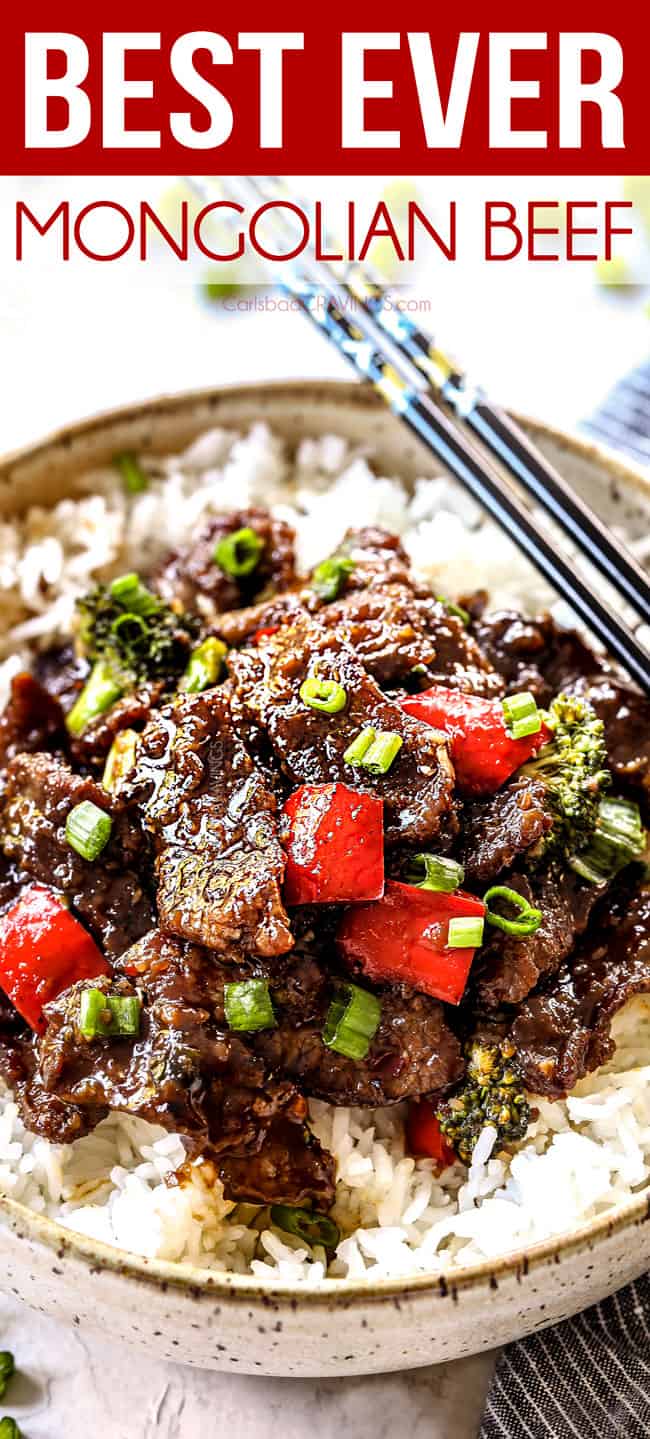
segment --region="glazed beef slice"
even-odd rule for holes
[[[543,912],[540,926],[533,934],[520,937],[509,935],[495,928],[486,928],[486,943],[481,950],[473,977],[481,1004],[489,1008],[498,1008],[503,1004],[517,1004],[532,991],[542,976],[557,971],[572,950],[579,936],[584,933],[592,910],[599,897],[597,886],[584,884],[571,872],[556,872],[549,870],[526,875],[515,872],[506,875],[502,881]]]
[[[236,1035],[223,1020],[223,983],[232,976],[205,950],[154,930],[130,950],[123,963],[131,978],[95,983],[116,993],[139,994],[143,1002],[137,1039],[98,1039],[89,1044],[77,1030],[82,985],[75,985],[46,1008],[48,1028],[38,1045],[38,1069],[30,1090],[32,1105],[39,1088],[44,1098],[41,1118],[35,1124],[41,1134],[52,1121],[51,1101],[75,1115],[91,1116],[94,1123],[111,1109],[134,1114],[184,1135],[190,1154],[203,1153],[217,1168],[229,1196],[260,1202],[302,1203],[306,1198],[329,1205],[333,1197],[333,1162],[306,1129],[307,1103],[288,1078],[274,1076],[262,1056],[251,1049],[247,1035]]]
[[[484,655],[504,679],[508,693],[531,690],[540,704],[547,706],[559,692],[573,686],[580,677],[597,673],[602,663],[576,630],[561,628],[548,613],[531,618],[514,611],[506,610],[484,613],[488,595],[482,592],[466,601],[473,616],[472,631]]]
[[[545,785],[535,779],[516,777],[487,799],[465,803],[461,815],[461,836],[458,856],[464,867],[467,881],[476,884],[484,884],[493,880],[513,865],[517,857],[538,843],[553,825],[553,817],[545,804]]]
[[[234,946],[254,954],[275,955],[290,949],[293,941],[281,895],[285,858],[277,837],[276,799],[235,731],[230,712],[227,689],[220,687],[201,695],[184,697],[154,716],[138,744],[132,794],[140,799],[145,824],[157,837],[158,908],[162,929],[223,952]]]
[[[273,519],[264,509],[251,508],[217,515],[190,544],[172,554],[153,578],[154,586],[166,601],[178,605],[185,610],[198,610],[211,620],[220,613],[250,603],[256,598],[289,586],[294,581],[294,538],[292,529],[282,521]],[[215,562],[215,551],[219,541],[241,529],[252,529],[264,545],[258,562],[249,574],[239,577],[230,576]]]
[[[139,826],[93,781],[74,774],[67,764],[45,754],[19,755],[8,765],[4,798],[0,814],[0,846],[19,874],[64,892],[107,955],[115,959],[152,926],[152,908],[141,877],[147,866],[147,845]],[[82,858],[67,842],[65,831],[67,817],[72,808],[88,800],[112,816],[113,826],[110,841],[93,863]]]
[[[579,1079],[611,1058],[615,1047],[611,1037],[611,1021],[618,1010],[635,994],[650,991],[650,888],[646,886],[633,894],[624,886],[597,912],[592,932],[569,962],[522,1006],[511,1031],[525,1083],[532,1092],[557,1098],[569,1092]]]
[[[351,650],[335,633],[318,624],[303,623],[281,629],[255,650],[232,655],[231,667],[242,703],[266,732],[278,762],[293,785],[341,782],[383,800],[387,842],[426,843],[453,821],[453,773],[446,746],[437,741],[431,728],[407,715],[381,691]],[[366,728],[398,734],[404,743],[387,774],[376,776],[345,763],[344,753],[354,738]],[[337,681],[346,691],[345,708],[331,715],[309,707],[300,697],[302,682],[317,672],[320,678]]]

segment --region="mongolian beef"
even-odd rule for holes
[[[297,578],[291,528],[259,508],[223,514],[150,574],[127,574],[93,589],[78,605],[76,633],[17,677],[0,724],[0,1074],[13,1089],[29,1130],[60,1143],[83,1136],[113,1109],[151,1121],[183,1136],[189,1158],[206,1155],[232,1199],[304,1208],[327,1243],[335,1164],[309,1128],[308,1098],[369,1108],[409,1101],[408,1138],[412,1153],[468,1163],[483,1126],[494,1124],[501,1148],[521,1141],[537,1096],[561,1096],[611,1054],[611,1018],[630,995],[650,989],[650,898],[644,862],[650,767],[650,704],[573,634],[549,619],[490,612],[484,593],[452,605],[416,582],[398,538],[375,528],[352,532],[307,580]],[[294,1213],[294,1234],[309,1224]]]

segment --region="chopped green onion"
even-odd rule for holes
[[[345,751],[343,756],[344,762],[350,765],[356,765],[361,764],[367,752],[376,739],[376,732],[373,728],[369,727],[360,732],[351,743]]]
[[[525,936],[536,932],[540,926],[543,918],[542,911],[532,905],[520,894],[509,886],[497,885],[488,889],[483,898],[486,908],[486,922],[512,936]],[[489,908],[490,900],[498,898],[514,906],[518,913],[517,919],[508,919]]]
[[[605,883],[629,863],[641,859],[645,851],[646,837],[638,805],[634,801],[612,798],[607,798],[600,801],[596,826],[590,841],[582,852],[571,857],[569,861],[573,870],[590,883],[599,884]]]
[[[504,698],[502,702],[503,713],[506,726],[512,738],[519,739],[539,732],[542,725],[542,719],[534,697],[530,692],[521,692]]]
[[[403,739],[395,733],[382,731],[376,732],[373,728],[369,727],[360,732],[344,752],[344,762],[354,766],[359,766],[374,774],[379,775],[388,772],[403,743]]]
[[[215,684],[221,673],[224,657],[227,652],[227,647],[224,642],[213,636],[209,636],[191,654],[186,671],[180,682],[179,688],[188,693],[199,693]]]
[[[278,1229],[298,1237],[311,1246],[320,1245],[327,1249],[335,1249],[339,1241],[340,1233],[338,1227],[327,1215],[314,1211],[282,1205],[272,1205],[270,1212],[271,1221]]]
[[[468,611],[448,599],[445,596],[439,595],[435,597],[444,607],[447,613],[457,618],[466,626],[470,624],[471,617]]]
[[[407,883],[426,890],[450,893],[457,889],[464,881],[464,869],[462,865],[450,859],[425,853],[414,855],[408,864]]]
[[[361,766],[373,775],[382,775],[388,772],[393,762],[403,745],[403,740],[401,736],[393,732],[387,732],[379,731],[362,758],[359,762]]]
[[[13,1418],[9,1416],[4,1416],[0,1421],[0,1439],[23,1439],[22,1432]]]
[[[91,862],[95,861],[104,849],[110,838],[112,827],[112,818],[91,801],[83,801],[71,809],[66,819],[65,834],[67,843],[84,859]]]
[[[330,1006],[322,1033],[324,1044],[334,1051],[354,1060],[361,1060],[366,1056],[381,1019],[381,1004],[375,995],[353,984],[344,984]]]
[[[113,621],[110,628],[113,635],[123,644],[134,646],[141,645],[147,642],[149,630],[144,618],[136,613],[126,611]]]
[[[148,616],[160,609],[161,603],[160,599],[142,583],[136,572],[130,572],[113,580],[110,586],[110,592],[112,596],[125,611],[140,616]]]
[[[107,994],[96,988],[90,988],[83,991],[80,1003],[78,1027],[84,1037],[90,1039],[98,1037],[130,1037],[138,1034],[140,1026],[141,1000],[136,996],[116,996]]]
[[[251,527],[244,527],[222,538],[215,547],[213,557],[215,562],[224,573],[233,578],[246,577],[258,567],[265,543]]]
[[[483,941],[484,920],[480,917],[456,917],[449,920],[447,944],[447,948],[477,948]]]
[[[229,1027],[236,1031],[249,1032],[274,1027],[276,1022],[267,980],[251,979],[244,981],[228,983],[224,986],[224,1006],[226,1019]]]
[[[312,581],[312,587],[322,600],[327,601],[335,600],[339,595],[346,578],[355,568],[355,563],[351,558],[344,556],[334,556],[320,563],[313,572]]]
[[[122,782],[133,768],[138,735],[136,731],[128,728],[118,732],[113,742],[106,761],[102,779],[102,788],[109,793],[115,794],[119,792]]]
[[[66,717],[65,723],[69,733],[75,737],[79,736],[93,719],[107,711],[123,693],[123,686],[109,663],[105,660],[98,660],[94,666],[84,688]]]
[[[149,478],[141,466],[136,456],[130,452],[125,452],[115,456],[112,462],[120,474],[126,491],[131,494],[136,494],[146,490],[149,485]]]
[[[323,713],[332,714],[339,712],[345,707],[347,699],[346,691],[339,683],[333,680],[322,680],[315,676],[311,676],[304,681],[300,688],[300,697],[304,704]]]
[[[15,1371],[15,1363],[13,1354],[9,1351],[0,1351],[0,1399],[4,1397],[7,1386]]]

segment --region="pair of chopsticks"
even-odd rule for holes
[[[638,616],[637,624],[650,621],[650,582],[638,562],[533,446],[505,412],[492,405],[480,389],[473,387],[410,317],[394,307],[385,289],[357,263],[337,265],[315,259],[308,249],[297,260],[281,263],[281,282],[362,377],[370,382],[387,404],[500,525],[646,693],[650,693],[650,656],[634,630],[576,567],[502,473],[504,466],[532,500],[541,508]],[[222,179],[221,190],[253,210],[270,198],[288,198],[282,181],[238,176]],[[270,229],[288,249],[296,237],[295,224],[282,209],[267,212]],[[205,182],[193,179],[194,188],[205,196]]]

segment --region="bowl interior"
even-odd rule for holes
[[[66,494],[72,477],[103,463],[125,449],[166,455],[182,449],[211,426],[242,430],[263,420],[292,444],[307,435],[339,434],[362,448],[379,472],[402,478],[407,485],[440,471],[425,448],[408,434],[371,391],[353,383],[300,381],[196,393],[161,399],[97,417],[0,461],[0,514],[10,516],[33,504],[51,504]],[[607,521],[634,539],[647,536],[650,516],[650,476],[599,449],[532,421],[521,422],[550,460]],[[50,1248],[74,1253],[83,1262],[193,1288],[259,1293],[264,1288],[249,1277],[210,1273],[187,1264],[148,1261],[78,1235],[10,1200],[0,1199],[0,1206],[14,1226]],[[647,1198],[642,1195],[570,1235],[497,1260],[454,1270],[455,1286],[491,1281],[497,1273],[514,1270],[537,1259],[542,1262],[559,1249],[591,1244],[615,1225],[637,1222],[646,1214]],[[326,1280],[327,1288],[349,1299],[355,1292],[368,1294],[368,1282]],[[372,1284],[376,1293],[400,1293],[406,1288],[405,1280],[387,1280]],[[407,1283],[410,1291],[439,1285],[439,1278],[424,1275]]]

